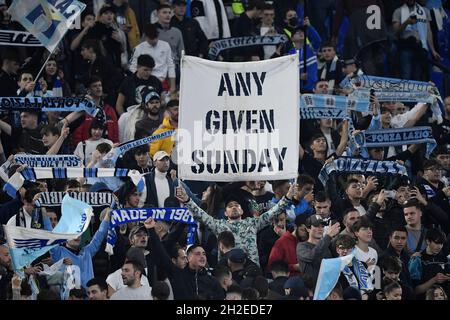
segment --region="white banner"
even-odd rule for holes
[[[234,63],[216,62],[189,56],[182,57],[179,127],[177,141],[177,160],[180,178],[189,180],[224,181],[291,179],[297,177],[298,163],[299,120],[299,78],[298,55],[291,55],[280,58],[256,62]]]

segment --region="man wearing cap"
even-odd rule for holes
[[[243,211],[239,203],[231,196],[228,199],[225,204],[225,215],[228,220],[219,219],[215,219],[209,215],[196,204],[188,195],[183,187],[177,188],[177,198],[187,206],[192,213],[194,218],[206,225],[216,236],[224,231],[231,231],[235,237],[236,247],[245,249],[250,259],[259,265],[259,259],[257,245],[257,232],[261,230],[266,226],[270,224],[270,219],[274,216],[278,215],[283,211],[285,207],[291,203],[296,192],[296,188],[293,184],[286,195],[273,207],[268,211],[259,216],[259,218],[251,217],[242,219]]]
[[[331,92],[338,85],[343,78],[342,69],[342,63],[336,53],[336,48],[331,42],[327,42],[322,45],[321,50],[321,59],[322,63],[319,66],[318,72],[318,76],[320,80],[325,80],[328,82]]]
[[[115,107],[119,115],[127,111],[128,107],[141,103],[140,95],[140,91],[144,87],[148,87],[154,90],[159,96],[162,91],[162,82],[155,76],[151,74],[155,66],[154,58],[148,54],[141,54],[137,59],[137,65],[136,70],[133,74],[126,77],[121,84],[118,91],[118,95]]]
[[[145,186],[142,192],[142,195],[140,200],[140,204],[144,204],[151,207],[163,208],[165,200],[169,197],[174,197],[174,190],[180,183],[178,179],[175,179],[168,173],[170,168],[170,157],[168,153],[164,151],[157,151],[153,157],[153,165],[155,166],[155,170],[148,174],[144,175]],[[197,203],[201,203],[199,201],[186,186],[181,182],[185,188],[187,188],[189,195],[193,197]]]
[[[155,91],[149,91],[143,98],[147,114],[144,118],[135,123],[135,134],[134,139],[140,139],[149,136],[160,126],[162,122],[161,103],[159,94]]]
[[[306,220],[306,226],[309,233],[308,241],[297,244],[297,257],[301,273],[307,275],[312,278],[315,283],[317,279],[321,262],[323,258],[331,258],[332,256],[329,247],[333,238],[340,232],[340,226],[339,222],[334,223],[333,225],[329,224],[319,216],[313,215]]]

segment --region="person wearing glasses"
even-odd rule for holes
[[[339,277],[338,282],[344,290],[350,286],[360,290],[363,299],[367,299],[369,294],[373,289],[373,287],[370,276],[368,279],[369,274],[367,270],[367,265],[360,261],[355,257],[354,257],[350,263],[345,266]],[[355,248],[356,242],[354,238],[348,235],[342,234],[337,237],[335,245],[336,251],[339,257],[343,257],[348,255],[352,253]]]
[[[449,201],[450,195],[450,187],[445,185],[441,180],[442,178],[442,167],[436,159],[425,160],[423,167],[424,172],[422,178],[418,179],[417,184],[421,193],[425,195],[425,200],[437,206],[445,212],[450,212],[450,205]],[[437,223],[441,225],[444,232],[449,233],[450,231],[450,220],[447,214],[435,214],[430,218],[432,223]]]

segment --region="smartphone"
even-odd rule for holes
[[[370,93],[369,98],[370,103],[373,103],[374,101],[373,95],[375,94],[375,90],[374,89],[370,89]]]

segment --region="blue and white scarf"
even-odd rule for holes
[[[352,78],[350,81],[349,87],[358,90],[364,89],[368,90],[372,89],[376,91],[403,92],[422,92],[439,95],[439,92],[435,85],[428,82],[417,81],[392,78],[378,77],[366,75],[359,75]]]
[[[131,149],[163,139],[174,135],[176,133],[175,129],[157,134],[140,139],[138,139],[123,143],[114,148],[107,154],[103,157],[102,161],[105,166],[114,166],[119,156],[123,155],[125,153]]]
[[[14,161],[18,164],[24,165],[28,165],[30,167],[51,167],[55,168],[74,167],[81,167],[81,159],[74,155],[34,155],[16,154],[14,157]]]
[[[0,30],[0,46],[20,46],[37,47],[41,47],[43,46],[40,41],[36,38],[30,33],[25,31],[2,30]]]
[[[437,144],[433,136],[431,127],[423,126],[424,127],[401,128],[397,128],[377,130],[363,131],[355,136],[355,142],[358,147],[381,147],[398,146],[412,144],[419,144],[426,143],[426,157],[428,158],[433,151]]]
[[[357,173],[377,173],[382,174],[403,175],[407,176],[407,171],[405,167],[394,161],[382,161],[345,157],[341,157],[323,166],[319,174],[319,179],[322,183],[325,186],[329,178],[330,174],[334,172]]]
[[[99,109],[94,102],[86,98],[74,97],[0,97],[0,111],[7,111],[29,109],[34,109],[46,112],[50,112],[59,111],[63,112],[70,111],[84,111],[94,118],[99,111]]]
[[[81,192],[72,191],[68,192],[43,192],[39,193],[39,198],[35,202],[35,207],[51,207],[60,206],[65,195],[67,194],[71,197],[78,200],[86,203],[93,207],[102,207],[106,206],[114,208],[118,202],[117,198],[113,193],[107,192]]]
[[[349,111],[367,112],[370,107],[370,103],[368,99],[355,99],[342,96],[315,94],[302,94],[300,101],[300,117],[303,119],[325,119],[329,118],[344,119],[350,119]]]
[[[110,215],[111,218],[108,232],[106,248],[105,250],[109,255],[113,254],[113,249],[118,237],[114,227],[132,222],[139,222],[144,221],[151,217],[155,220],[169,221],[173,221],[185,223],[189,225],[187,240],[187,244],[190,245],[194,243],[196,230],[198,225],[187,208],[136,208],[134,209],[123,209],[113,210]]]
[[[14,198],[17,192],[26,180],[34,181],[40,179],[55,179],[76,178],[83,177],[87,178],[108,177],[130,177],[133,182],[137,187],[138,192],[142,191],[145,185],[141,175],[137,170],[133,170],[121,168],[47,168],[37,167],[35,168],[26,168],[20,172],[16,172],[8,181],[4,186],[3,189],[9,195]]]
[[[277,45],[285,42],[288,40],[286,36],[282,35],[275,35],[271,36],[247,36],[243,37],[227,38],[215,41],[214,42],[208,53],[208,58],[211,60],[216,60],[220,52],[224,50],[229,49],[241,47],[261,45]]]

